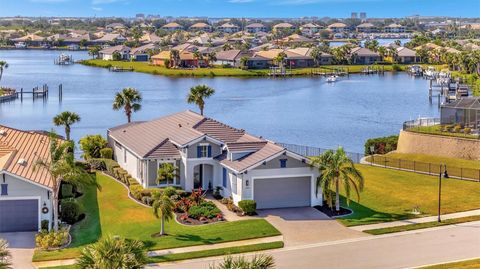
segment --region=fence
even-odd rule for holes
[[[404,122],[403,126],[403,130],[412,132],[428,134],[445,136],[465,138],[474,139],[480,139],[480,133],[478,129],[474,129],[463,128],[462,126],[450,124],[451,125],[441,125],[440,119],[436,118],[420,118],[420,119],[408,121]],[[468,129],[468,133],[466,130]]]
[[[276,143],[279,145],[293,152],[307,157],[316,156],[320,155],[329,149],[320,148],[302,145],[283,143]],[[347,156],[355,163],[360,163],[361,160],[364,156],[364,154],[360,153],[346,152]]]
[[[418,118],[420,119],[412,120],[404,122],[403,126],[403,130],[406,130],[417,127],[426,127],[431,126],[440,125],[440,119],[438,118]]]
[[[368,163],[373,164],[387,168],[390,168],[408,171],[425,174],[437,176],[444,171],[444,165],[436,163],[428,163],[416,161],[394,158],[376,155],[367,156],[366,160]],[[450,166],[446,166],[449,177],[464,180],[469,180],[476,181],[480,182],[480,169],[465,168]]]

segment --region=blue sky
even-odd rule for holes
[[[361,12],[367,12],[368,17],[401,17],[418,14],[428,16],[434,15],[443,16],[472,17],[480,17],[480,0],[350,0],[0,0],[0,16],[13,16],[17,15],[28,16],[117,16],[128,17],[133,16],[137,13],[156,14],[163,16],[198,16],[221,17],[289,17],[312,16],[349,17],[352,11]]]

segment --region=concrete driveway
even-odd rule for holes
[[[287,247],[323,242],[370,236],[364,233],[350,229],[346,227],[314,208],[308,207],[303,207],[301,208],[267,209],[263,210],[257,210],[258,215],[264,218],[268,221],[282,233],[284,237],[284,242]]]
[[[34,251],[35,243],[35,236],[36,232],[19,232],[17,233],[0,233],[0,238],[6,239],[9,245],[9,250],[12,257],[11,261],[13,268],[32,269],[34,268],[32,264],[32,259]]]

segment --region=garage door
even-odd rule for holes
[[[287,178],[273,178],[263,179],[259,178],[254,180],[254,199],[257,203],[257,209],[274,208],[297,207],[310,206],[311,188],[311,177],[289,177]]]
[[[11,232],[34,231],[38,231],[38,200],[0,200],[0,232]]]

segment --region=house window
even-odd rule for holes
[[[280,159],[280,167],[282,168],[286,168],[287,159]]]
[[[223,168],[223,179],[222,186],[225,188],[227,188],[227,172],[226,168]]]
[[[1,191],[0,195],[4,196],[7,195],[8,195],[8,184],[1,184]]]
[[[197,147],[197,158],[208,158],[212,157],[212,153],[211,146],[207,144],[202,144],[198,146]]]
[[[175,185],[179,184],[178,171],[178,169],[175,173],[175,177],[172,179],[165,179],[158,182],[159,185]],[[163,167],[162,166],[166,163],[159,163],[158,166],[159,169]],[[177,166],[175,166],[176,165],[172,163],[172,166],[173,164],[175,168],[177,168]]]

